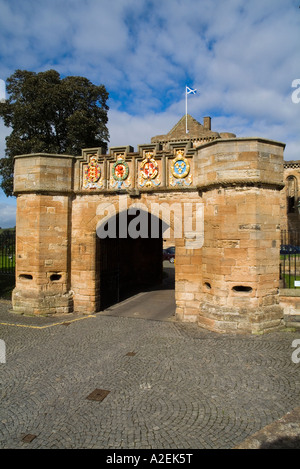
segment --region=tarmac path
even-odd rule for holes
[[[164,271],[167,276],[165,278],[162,285],[157,287],[156,289],[150,289],[150,291],[142,291],[123,301],[106,309],[101,314],[110,316],[139,318],[155,320],[167,320],[175,317],[175,305],[174,276],[175,273],[174,266],[165,261],[164,264],[165,266]]]

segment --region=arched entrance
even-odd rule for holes
[[[287,214],[292,214],[297,212],[298,196],[298,187],[297,178],[293,175],[289,175],[286,181],[287,201],[286,206],[287,204]]]
[[[119,213],[100,223],[97,228],[96,253],[96,266],[98,281],[97,289],[99,309],[102,310],[131,296],[141,291],[159,287],[163,279],[163,233],[168,227],[162,220],[141,209],[136,209],[135,215],[129,210]]]

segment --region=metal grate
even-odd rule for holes
[[[98,401],[103,401],[105,398],[110,392],[111,391],[100,389],[95,389],[92,393],[87,396],[88,401],[89,400]]]
[[[15,270],[15,230],[8,231],[10,230],[4,230],[0,235],[0,274],[14,274]]]
[[[300,288],[300,231],[294,231],[290,230],[288,231],[281,231],[280,261],[280,277],[282,288]]]
[[[26,434],[28,435],[25,435],[22,439],[23,442],[30,443],[36,438],[36,435],[30,434]]]

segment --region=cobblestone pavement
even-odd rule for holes
[[[260,335],[222,335],[202,330],[194,324],[183,324],[171,320],[159,321],[102,315],[80,316],[73,315],[57,318],[24,318],[7,312],[8,304],[0,301],[0,338],[6,344],[6,361],[0,364],[0,394],[1,398],[0,421],[0,448],[53,449],[57,448],[150,449],[224,449],[237,447],[246,439],[300,405],[300,364],[292,362],[292,341],[300,338],[300,332],[285,331]],[[96,389],[110,391],[103,400],[86,399]],[[95,397],[104,396],[99,391]]]

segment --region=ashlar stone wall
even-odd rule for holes
[[[90,313],[98,311],[101,307],[102,257],[98,255],[104,245],[97,235],[97,228],[112,218],[135,207],[153,213],[153,206],[160,209],[154,214],[165,226],[169,225],[175,237],[176,252],[175,291],[177,320],[194,322],[213,331],[258,332],[281,327],[283,314],[279,299],[280,198],[283,185],[283,156],[284,144],[260,138],[230,138],[216,139],[195,148],[186,143],[174,142],[168,146],[155,143],[140,146],[136,153],[131,146],[110,149],[109,154],[103,155],[100,149],[84,149],[81,156],[39,154],[21,155],[15,158],[15,193],[17,197],[17,222],[16,287],[13,293],[13,310],[21,314],[56,314],[73,312]],[[156,266],[159,261],[159,244],[141,244],[140,261],[143,257],[143,249],[151,252]],[[189,212],[188,223],[178,236],[178,227],[187,208]],[[138,269],[137,260],[132,259],[132,271]],[[126,259],[130,267],[130,255]]]

